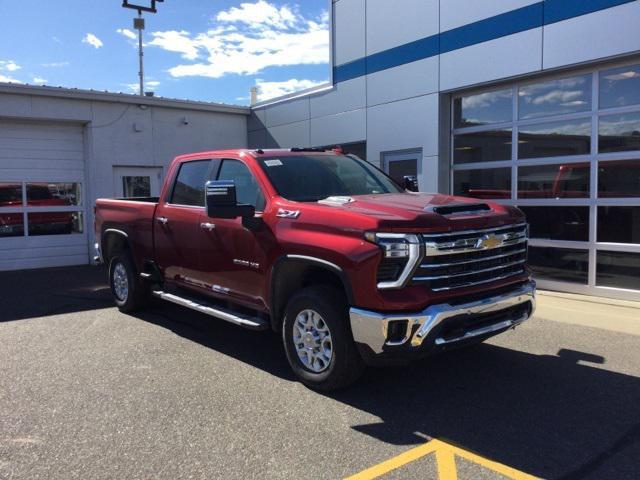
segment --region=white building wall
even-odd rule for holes
[[[578,63],[587,62],[603,58],[612,57],[640,50],[640,36],[639,32],[640,18],[640,2],[636,1],[615,7],[550,25],[544,27],[544,52],[543,65],[545,69],[555,68]]]
[[[447,0],[441,2],[440,31],[447,31],[498,15],[539,2],[541,0],[484,0],[480,1],[468,0]]]
[[[459,89],[468,86],[531,73],[542,70],[542,28],[537,28],[474,45],[440,55],[440,63],[441,69],[440,80],[441,90]]]
[[[84,226],[89,239],[84,248],[86,262],[91,258],[90,245],[94,244],[93,225],[93,206],[97,197],[115,197],[114,166],[161,167],[165,173],[172,159],[177,155],[199,151],[246,147],[248,142],[247,127],[248,109],[193,102],[169,101],[161,99],[138,99],[129,95],[103,94],[70,90],[10,85],[0,86],[0,121],[7,123],[43,122],[47,124],[78,125],[84,135],[84,168],[82,184],[85,200],[82,209],[85,216]],[[54,248],[61,239],[40,237],[42,248]],[[0,238],[0,249],[10,243],[20,243],[20,237]],[[58,167],[45,181],[63,181]],[[24,172],[30,170],[30,164],[21,162],[13,167]],[[33,166],[41,174],[48,171],[43,164]],[[16,175],[4,181],[21,180]],[[37,267],[37,262],[28,266]],[[281,141],[289,142],[284,136]]]
[[[333,35],[334,53],[334,63],[337,65],[347,63],[362,57],[366,54],[366,48],[365,17],[364,15],[366,0],[340,0],[334,3],[333,21],[334,29]]]
[[[366,5],[366,50],[368,55],[405,44],[421,38],[439,33],[439,8],[440,0],[405,0],[401,1],[375,0],[367,0]]]
[[[448,117],[440,106],[450,91],[531,75],[580,63],[596,61],[640,51],[640,2],[636,1],[580,15],[581,2],[572,1],[561,4],[556,0],[485,0],[402,0],[391,2],[383,0],[333,0],[333,66],[348,64],[363,74],[347,80],[334,77],[334,83],[294,99],[277,99],[255,106],[248,124],[250,147],[318,146],[367,141],[367,159],[379,165],[385,152],[419,148],[423,155],[419,185],[422,190],[447,190],[448,148]],[[474,23],[497,21],[517,31],[431,56],[401,63],[391,68],[371,71],[381,55],[392,62],[404,53],[395,50],[430,37],[460,35],[482,39],[482,25]],[[545,9],[550,6],[571,9],[577,16],[543,26]],[[526,9],[528,17],[537,25],[517,28],[509,16]],[[492,27],[484,31],[498,31],[501,27]]]

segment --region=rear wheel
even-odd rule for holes
[[[325,391],[334,390],[348,386],[357,380],[364,370],[364,364],[355,346],[349,327],[348,306],[342,294],[334,288],[322,286],[304,288],[292,297],[287,306],[282,327],[283,340],[288,361],[297,377],[306,385],[314,389]]]
[[[129,254],[123,253],[113,257],[110,262],[109,275],[110,286],[117,307],[123,312],[131,312],[139,309],[143,307],[147,304],[149,293],[149,288],[138,276]]]

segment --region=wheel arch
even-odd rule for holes
[[[279,257],[274,264],[270,278],[269,295],[269,302],[271,325],[274,331],[278,331],[282,321],[282,317],[288,301],[297,290],[312,285],[330,285],[336,287],[343,293],[348,304],[353,304],[353,293],[348,276],[340,266],[320,258],[308,256],[291,254]]]
[[[111,259],[115,255],[121,252],[126,251],[131,249],[128,234],[123,230],[112,228],[108,228],[103,231],[101,238],[101,248],[102,258],[105,264],[109,265]]]

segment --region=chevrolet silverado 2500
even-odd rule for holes
[[[535,307],[535,286],[527,265],[527,227],[523,214],[515,207],[453,196],[405,191],[379,169],[354,156],[314,149],[213,151],[177,157],[171,165],[159,198],[98,199],[96,206],[96,259],[109,265],[109,282],[117,306],[126,313],[143,307],[153,296],[253,330],[273,329],[282,336],[288,361],[298,378],[313,389],[328,390],[346,386],[358,378],[366,365],[396,363],[459,346],[472,344],[514,327],[530,317]]]

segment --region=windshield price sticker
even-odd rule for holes
[[[266,166],[271,167],[278,166],[282,166],[283,164],[280,159],[272,159],[270,160],[265,160],[264,162]]]

